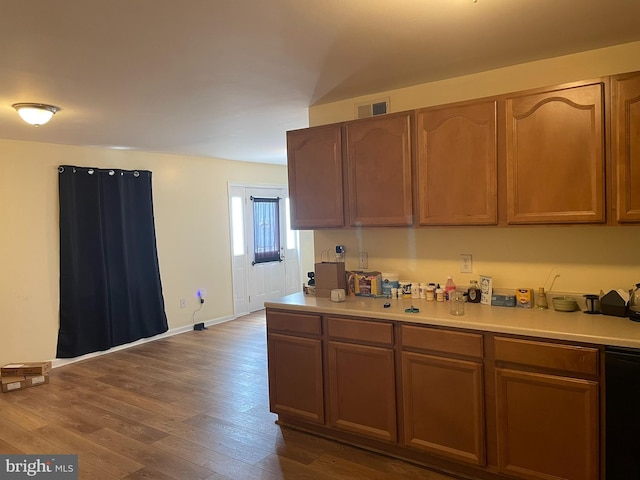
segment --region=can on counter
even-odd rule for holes
[[[404,281],[400,281],[399,284],[399,292],[398,297],[405,298],[411,298],[411,289],[412,287],[411,282]],[[400,293],[401,290],[401,295]]]

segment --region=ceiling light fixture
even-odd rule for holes
[[[23,120],[31,125],[38,126],[45,124],[51,119],[54,114],[60,110],[60,108],[55,106],[38,103],[17,103],[12,105],[12,106],[18,113]]]

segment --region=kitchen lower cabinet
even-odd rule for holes
[[[484,426],[483,416],[484,410],[481,363],[409,352],[402,352],[403,388],[404,444],[413,448],[474,465],[484,465],[486,461],[485,456]]]
[[[267,308],[267,336],[270,406],[281,424],[470,478],[493,480],[604,480],[601,416],[604,346],[575,345],[560,341],[429,325],[421,323],[336,314],[333,304],[324,313]]]
[[[482,335],[416,326],[403,325],[401,329],[402,335],[402,389],[404,445],[412,448],[473,465],[486,465],[486,449],[484,419],[484,401],[482,347]],[[463,355],[469,358],[448,358],[454,355]]]
[[[640,223],[640,73],[616,75],[612,80],[612,160],[614,172],[614,193],[615,217],[618,223]]]
[[[391,323],[381,323],[350,319],[329,317],[327,327],[329,339],[327,346],[329,402],[328,408],[329,424],[336,429],[387,442],[397,442],[396,402],[396,386],[394,352],[392,347],[393,327]],[[370,342],[375,344],[359,344],[355,342]]]
[[[495,337],[497,367],[495,371],[496,383],[496,416],[498,467],[499,472],[516,478],[527,479],[597,480],[600,474],[599,455],[599,384],[597,380],[598,350],[594,348],[585,348],[499,337]]]
[[[324,401],[321,326],[321,316],[276,312],[267,312],[267,333],[270,410],[286,418],[319,424],[324,424]]]
[[[604,83],[597,83],[534,93],[521,93],[505,99],[506,121],[506,172],[507,224],[538,224],[605,223],[605,142]]]

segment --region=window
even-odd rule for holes
[[[244,239],[244,225],[243,200],[241,196],[233,196],[231,200],[232,221],[233,255],[236,256],[240,256],[245,254]]]
[[[281,261],[280,242],[279,203],[280,198],[261,198],[251,197],[253,204],[254,230],[254,264],[277,261]]]
[[[287,235],[286,245],[288,250],[299,250],[299,239],[298,230],[291,230],[290,213],[290,203],[289,198],[285,198],[285,207],[286,229],[286,237]]]

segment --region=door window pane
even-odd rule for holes
[[[279,198],[259,198],[253,197],[254,229],[254,263],[260,263],[277,261],[281,261],[280,250],[279,200]]]

